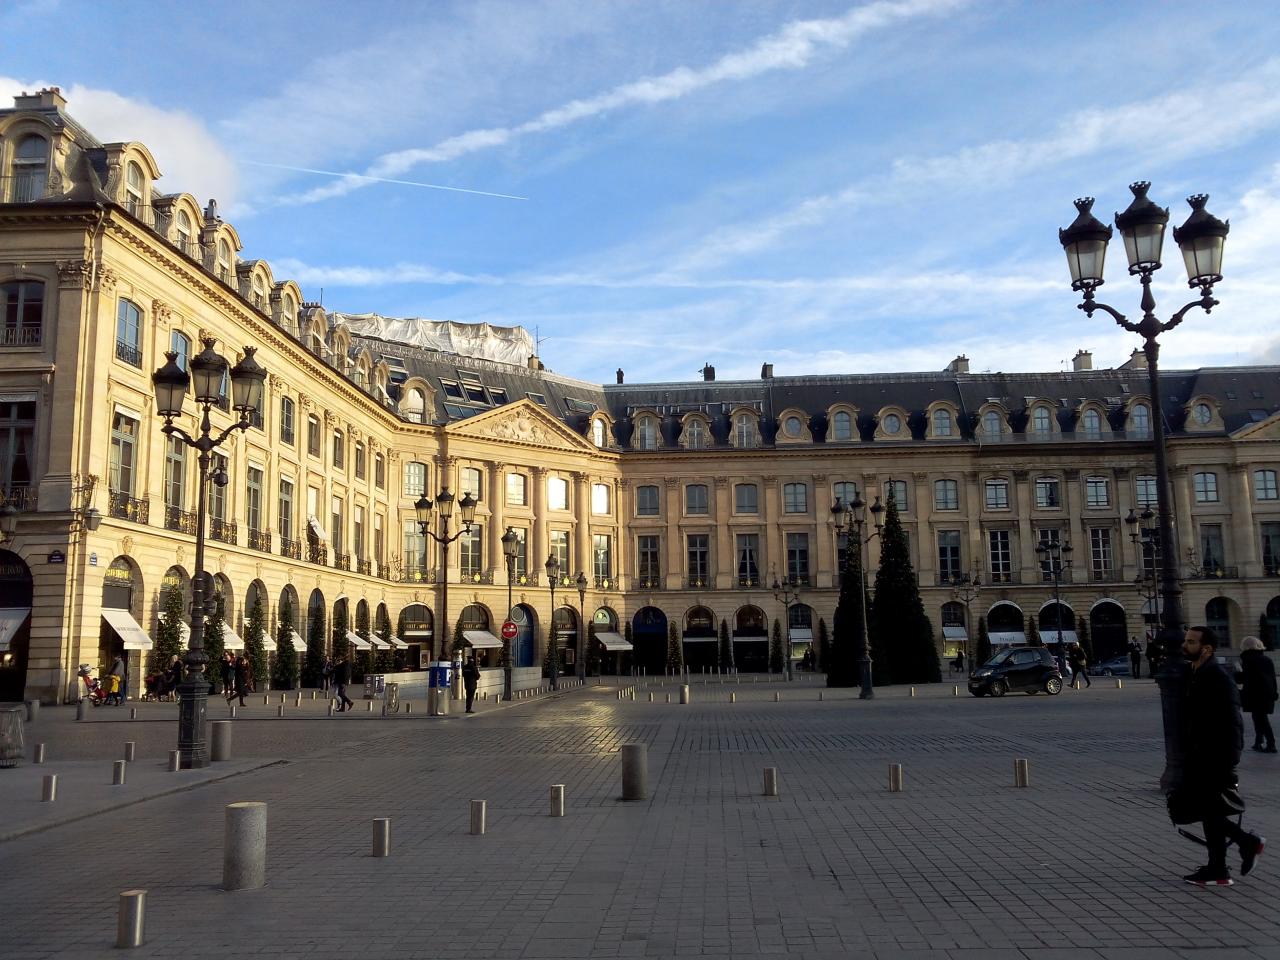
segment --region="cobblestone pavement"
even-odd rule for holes
[[[1280,763],[1247,750],[1241,769],[1249,825],[1277,840],[1254,874],[1229,889],[1199,890],[1177,879],[1201,860],[1201,849],[1176,836],[1154,785],[1161,766],[1158,694],[1145,680],[1047,696],[976,700],[944,686],[880,692],[870,704],[805,682],[695,686],[691,706],[665,703],[674,686],[639,688],[634,702],[600,686],[508,705],[486,705],[476,717],[389,719],[361,714],[327,718],[320,703],[282,720],[262,706],[242,712],[235,729],[237,768],[216,781],[145,800],[164,783],[162,772],[138,787],[137,803],[0,843],[0,957],[112,957],[117,894],[129,888],[148,889],[146,957],[202,956],[504,958],[581,957],[1010,958],[1280,958]],[[159,765],[175,734],[171,704],[144,704],[132,723],[125,712],[76,725],[68,710],[44,710],[30,739],[48,743],[50,773],[61,765],[98,764],[104,782],[125,738],[138,742],[138,766]],[[268,886],[260,891],[220,891],[223,806],[242,799],[269,802]],[[620,803],[619,746],[632,741],[648,744],[650,799]],[[38,779],[30,767],[0,772],[0,835],[30,812],[6,800],[10,774]],[[392,857],[370,857],[370,819],[392,818]],[[468,835],[468,800],[488,800],[488,834]],[[566,784],[567,817],[547,817],[547,789]],[[1031,788],[1013,787],[1013,758],[1031,760]],[[761,796],[764,766],[778,767],[781,797]],[[889,762],[905,765],[905,792],[887,792]],[[75,787],[86,792],[135,789],[93,785],[91,777]]]

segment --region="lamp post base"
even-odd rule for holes
[[[858,698],[865,700],[874,698],[874,694],[872,670],[872,663],[870,658],[859,660],[859,671],[861,690]]]
[[[200,769],[209,765],[209,757],[206,730],[206,722],[208,691],[208,682],[201,677],[194,681],[184,681],[179,688],[179,768],[184,769]]]
[[[1161,665],[1155,678],[1160,690],[1162,722],[1165,745],[1165,767],[1159,782],[1161,790],[1166,796],[1184,783],[1184,760],[1180,736],[1180,725],[1181,701],[1186,682],[1186,675],[1189,670],[1188,664],[1178,656],[1166,655],[1166,660]]]
[[[510,702],[513,698],[513,680],[512,669],[509,665],[504,668],[503,691],[503,700]]]

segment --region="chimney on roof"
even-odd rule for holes
[[[760,375],[761,379],[772,379],[774,375],[773,372],[773,364],[769,363],[764,363],[762,366]]]
[[[1092,370],[1092,353],[1082,349],[1077,351],[1072,361],[1073,365],[1073,371]]]
[[[58,87],[51,87],[40,90],[34,94],[23,93],[14,97],[14,108],[20,110],[26,110],[51,107],[60,108],[65,106],[66,101]]]
[[[1139,349],[1135,348],[1131,353],[1130,359],[1120,366],[1123,369],[1134,369],[1143,370],[1147,368],[1147,362],[1145,354]]]
[[[544,365],[540,360],[536,354],[531,354],[528,359],[527,364],[528,369],[536,371],[541,371],[545,369]]]
[[[620,366],[616,371],[616,383],[620,385],[624,383],[624,371]]]
[[[704,382],[711,382],[715,380],[715,367],[709,364],[705,364],[701,371],[702,373]]]
[[[969,358],[963,354],[958,356],[949,363],[945,371],[948,373],[969,373]]]

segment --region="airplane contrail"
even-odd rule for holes
[[[343,178],[348,177],[368,181],[411,186],[499,198],[526,201],[528,197],[518,196],[486,191],[448,186],[430,183],[372,176],[351,172],[346,173],[249,160],[242,160],[241,162],[257,166]]]

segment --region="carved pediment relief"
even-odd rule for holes
[[[565,449],[582,452],[598,453],[597,449],[586,439],[543,411],[541,407],[531,401],[523,400],[449,425],[446,429],[453,434],[494,439],[506,442],[546,448]]]

